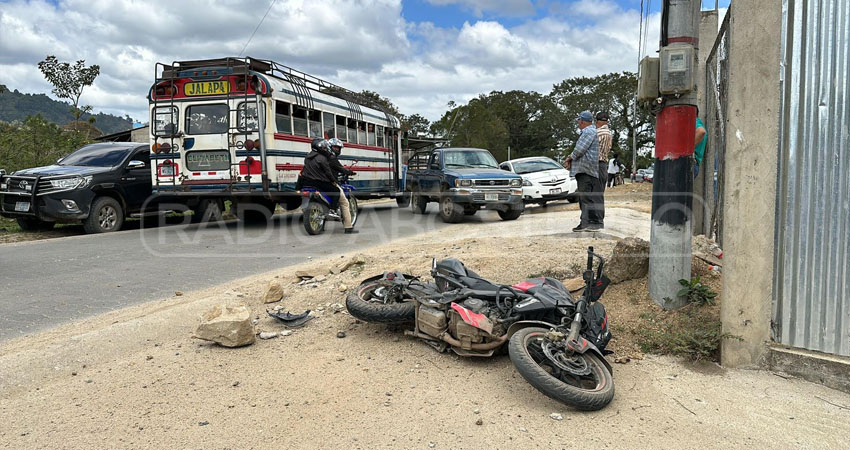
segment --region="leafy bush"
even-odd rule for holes
[[[690,281],[684,279],[680,279],[679,282],[684,288],[677,293],[677,296],[686,297],[689,303],[694,303],[700,305],[714,305],[714,299],[717,295],[717,293],[713,292],[709,287],[700,283],[700,277],[697,276]]]

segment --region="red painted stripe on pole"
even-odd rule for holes
[[[695,145],[696,107],[689,105],[666,106],[657,117],[656,148],[656,158],[663,160],[676,159],[693,155]]]
[[[674,43],[685,43],[694,45],[696,47],[699,43],[699,39],[696,37],[680,36],[682,37],[677,37],[667,38],[668,45]]]

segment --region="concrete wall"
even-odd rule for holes
[[[764,362],[769,336],[773,281],[775,212],[780,94],[781,3],[772,0],[736,0],[731,8],[730,39],[730,67],[725,164],[723,249],[724,255],[721,317],[724,332],[741,337],[743,341],[726,339],[722,345],[721,362],[726,367],[754,367]]]
[[[150,139],[149,132],[150,134],[149,126],[145,126],[143,127],[137,128],[131,131],[130,141],[132,142],[149,143]]]
[[[697,78],[698,96],[697,104],[700,109],[699,117],[706,123],[704,110],[706,82],[706,60],[710,54],[718,33],[718,11],[701,11],[699,30],[698,66]],[[694,194],[692,224],[692,231],[693,235],[706,234],[705,218],[708,213],[706,202],[702,200],[705,196],[705,175],[708,170],[704,164],[698,176],[694,181]]]

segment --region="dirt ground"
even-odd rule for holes
[[[366,277],[392,268],[426,275],[432,257],[456,256],[482,275],[495,281],[514,282],[545,272],[560,271],[565,278],[580,269],[587,245],[609,254],[615,242],[612,236],[566,233],[577,221],[577,211],[530,214],[514,222],[469,223],[362,252],[367,264],[330,276],[316,287],[297,286],[293,281],[296,270],[323,270],[352,255],[317,261],[122,310],[0,344],[0,448],[233,448],[575,448],[578,444],[592,448],[846,448],[850,429],[850,395],[783,375],[760,371],[726,370],[712,363],[693,364],[666,357],[642,356],[626,332],[610,344],[616,356],[635,356],[628,364],[614,364],[616,398],[605,410],[592,413],[577,412],[540,394],[520,377],[507,357],[470,359],[438,353],[420,341],[402,335],[404,328],[358,323],[341,308],[345,293]],[[318,317],[288,336],[259,341],[248,347],[228,349],[191,338],[202,312],[219,302],[247,303],[259,321],[256,331],[280,331],[285,329],[265,313],[260,299],[267,283],[275,278],[285,286],[284,310],[295,312],[311,309]],[[613,323],[625,324],[649,306],[641,279],[613,286],[603,299]],[[648,215],[614,207],[608,211],[613,236],[626,229],[637,235],[649,234]],[[563,420],[549,418],[552,413],[562,414]]]

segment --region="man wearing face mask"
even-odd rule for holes
[[[567,167],[575,176],[578,186],[578,195],[581,212],[581,220],[579,225],[573,228],[573,232],[594,231],[602,229],[602,223],[597,211],[597,191],[596,186],[599,175],[599,143],[596,129],[593,123],[593,114],[589,111],[584,111],[579,114],[578,121],[578,126],[580,133],[573,152],[566,160]]]

